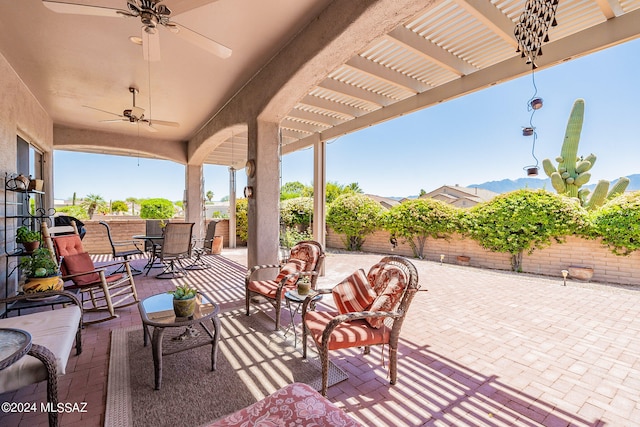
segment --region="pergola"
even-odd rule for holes
[[[278,233],[279,155],[314,146],[314,238],[324,243],[325,143],[330,139],[530,73],[532,68],[518,53],[514,29],[526,5],[524,0],[310,0],[306,1],[220,0],[164,0],[179,23],[233,49],[231,57],[223,60],[162,30],[160,62],[144,61],[141,49],[126,38],[139,33],[140,20],[54,13],[37,0],[0,3],[0,53],[50,119],[49,131],[32,131],[15,118],[15,131],[46,152],[57,149],[168,159],[185,165],[187,220],[203,224],[202,168],[204,164],[229,166],[232,178],[250,159],[255,165],[255,173],[247,178],[255,193],[249,203],[249,265],[273,262],[277,255]],[[549,41],[542,46],[544,53],[535,60],[540,69],[640,37],[640,0],[560,0],[556,15],[558,26],[549,29]],[[139,88],[138,104],[153,118],[178,122],[179,128],[158,126],[155,134],[126,123],[101,123],[131,105],[130,85]],[[126,9],[126,0],[91,0],[82,3],[112,8]],[[24,90],[8,88],[5,110],[10,102],[19,102]],[[52,200],[52,165],[47,167],[50,204]],[[14,123],[2,118],[7,136]]]

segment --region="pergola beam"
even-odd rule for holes
[[[523,59],[517,56],[417,95],[359,117],[318,134],[312,135],[283,147],[283,155],[307,147],[319,140],[326,141],[420,109],[480,90],[494,84],[517,78],[530,72]],[[640,37],[640,9],[607,21],[586,30],[544,45],[544,55],[539,57],[537,63],[540,69],[601,50],[615,44]]]

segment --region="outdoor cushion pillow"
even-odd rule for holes
[[[371,311],[393,311],[403,294],[404,289],[406,288],[408,279],[405,273],[400,267],[390,264],[386,264],[380,267],[380,271],[378,271],[377,278],[380,282],[376,284],[380,289],[375,299],[368,310]],[[366,318],[366,320],[373,328],[379,328],[384,324],[385,317]]]
[[[298,259],[290,259],[281,269],[275,280],[276,283],[281,283],[279,282],[287,276],[287,275],[304,271],[306,265],[305,261]],[[294,276],[286,281],[285,286],[294,286],[298,279],[298,276]]]
[[[291,248],[289,260],[296,259],[304,261],[308,266],[308,271],[314,270],[320,255],[318,248],[314,245],[309,243],[300,243]]]
[[[367,280],[366,274],[363,269],[359,269],[333,288],[332,293],[333,298],[339,313],[343,314],[351,312],[355,312],[366,311],[372,303],[376,297],[375,293]]]
[[[71,275],[80,273],[93,271],[95,268],[89,254],[85,252],[72,255],[68,255],[63,258],[63,263],[68,274]],[[80,286],[94,283],[100,281],[100,277],[98,273],[93,273],[77,276],[72,279],[75,284]]]
[[[386,286],[388,279],[387,277],[388,273],[384,268],[389,264],[385,262],[379,262],[372,266],[367,274],[367,278],[377,295],[378,295],[383,291]]]

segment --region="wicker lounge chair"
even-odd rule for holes
[[[365,347],[365,355],[372,345],[389,345],[390,384],[395,384],[397,376],[397,352],[399,335],[408,308],[419,286],[417,269],[407,258],[395,256],[387,256],[371,268],[367,275],[363,270],[359,270],[332,289],[322,289],[320,293],[332,293],[339,311],[332,312],[311,310],[313,294],[306,298],[302,308],[303,326],[303,358],[307,357],[307,337],[311,338],[318,348],[322,365],[322,394],[326,396],[328,381],[329,350],[357,347]]]

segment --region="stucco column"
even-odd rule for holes
[[[320,243],[326,251],[326,141],[316,141],[314,144],[314,202],[313,225],[313,239]],[[324,263],[318,273],[324,277],[325,267]]]
[[[204,193],[203,165],[185,165],[185,189],[186,194],[184,198],[185,204],[185,222],[194,222],[193,233],[193,237],[197,239],[204,238],[204,205],[203,201]]]
[[[229,220],[229,229],[228,244],[229,248],[236,248],[236,175],[237,171],[233,167],[229,167],[229,208],[228,212]]]
[[[326,247],[326,161],[326,141],[316,141],[314,145],[314,205],[313,228],[313,238],[317,241],[324,247]]]
[[[248,266],[263,264],[277,264],[278,260],[279,236],[279,143],[279,124],[257,120],[249,123],[248,142],[248,161],[255,161],[255,171],[253,176],[247,176],[247,186],[253,187],[253,196],[248,199]]]
[[[54,208],[54,186],[53,155],[53,151],[46,151],[42,153],[42,175],[41,177],[44,181],[44,188],[45,196],[44,204],[47,210]]]

